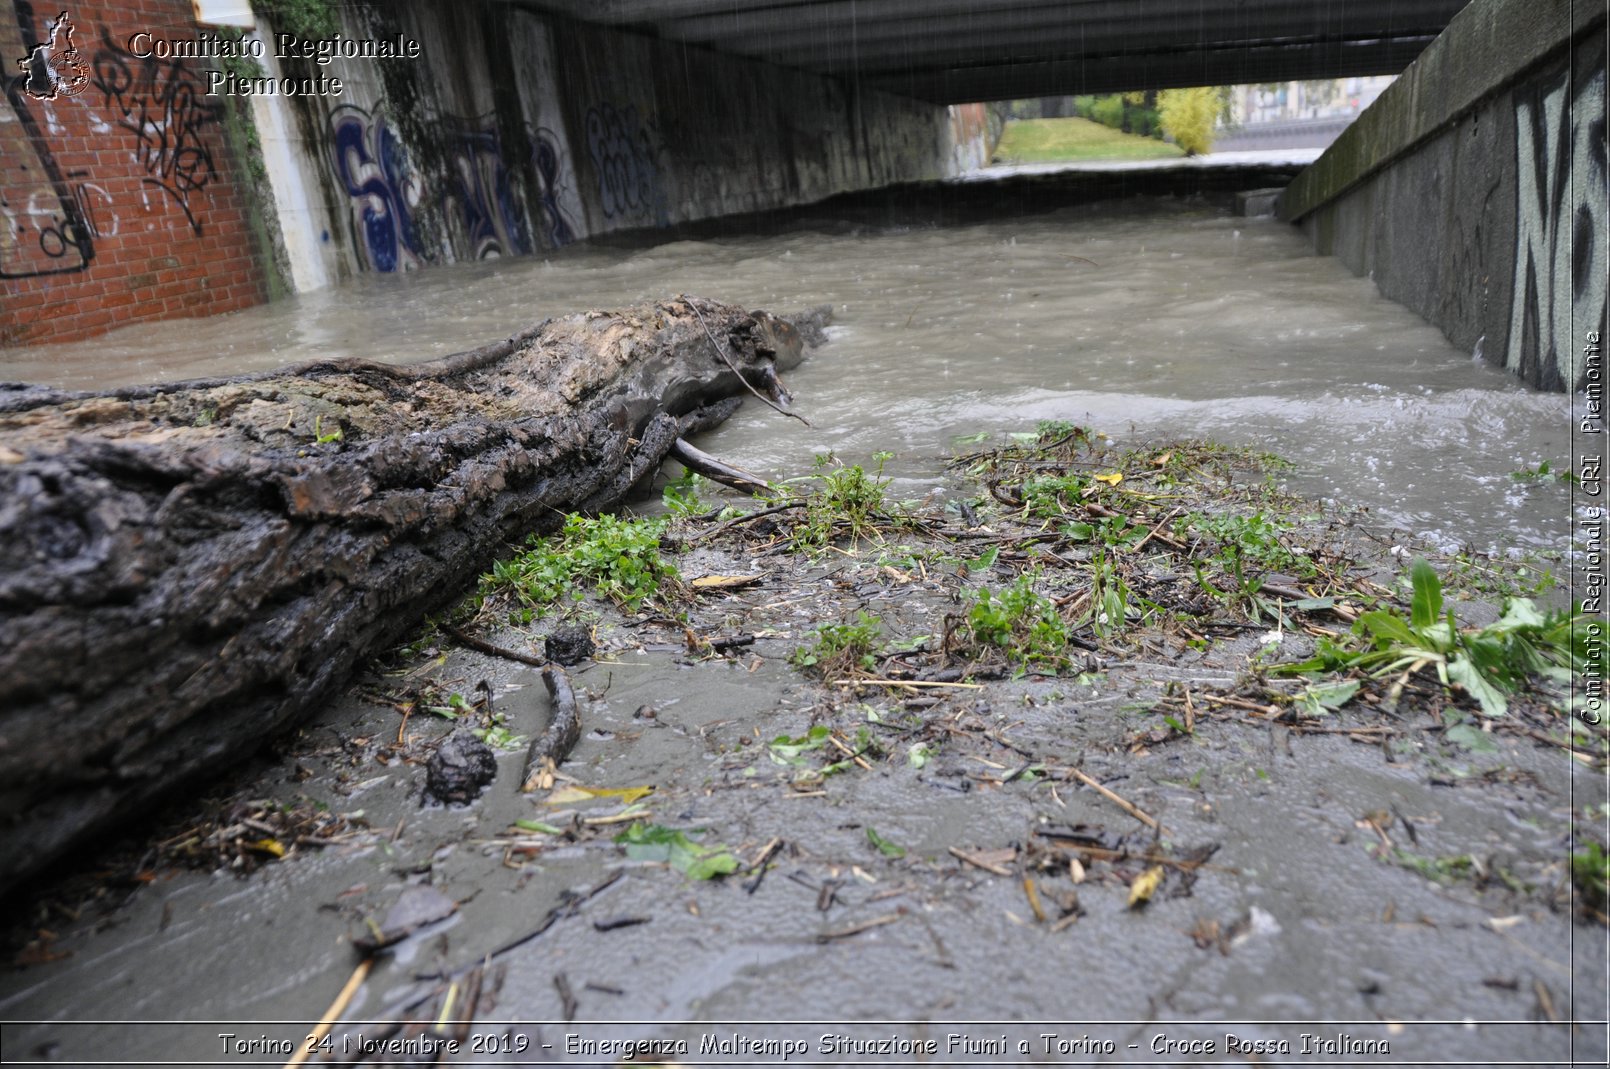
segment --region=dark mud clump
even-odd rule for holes
[[[466,803],[475,799],[494,778],[497,768],[495,754],[491,747],[468,730],[461,728],[448,737],[430,758],[427,767],[426,797],[444,803]]]
[[[556,629],[545,638],[545,654],[550,661],[565,666],[573,666],[593,656],[596,647],[588,629],[580,626],[564,626]]]

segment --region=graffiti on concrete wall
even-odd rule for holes
[[[438,120],[427,125],[446,173],[430,174],[414,164],[402,135],[385,113],[343,104],[329,114],[335,171],[348,196],[358,243],[370,269],[385,272],[415,269],[439,258],[422,240],[429,221],[439,221],[448,235],[447,259],[481,259],[534,253],[538,247],[556,248],[576,240],[575,226],[559,203],[565,167],[562,152],[551,132],[527,129],[532,149],[532,168],[540,187],[531,199],[539,219],[533,236],[518,182],[519,167],[513,166],[491,117]]]
[[[466,236],[469,257],[478,260],[533,252],[531,236],[517,201],[510,169],[507,164],[495,125],[460,122],[452,144],[452,181],[444,206]]]
[[[606,217],[613,220],[652,222],[663,227],[670,223],[654,135],[639,119],[634,106],[621,108],[605,103],[595,105],[588,110],[585,123],[588,148],[597,176],[601,209]]]
[[[412,216],[423,197],[423,181],[411,166],[401,138],[382,113],[372,113],[356,106],[342,105],[329,114],[335,170],[357,216],[357,236],[371,269],[385,273],[416,268],[429,259],[420,243]]]
[[[219,123],[216,106],[207,102],[204,86],[193,70],[179,59],[138,58],[115,43],[104,29],[103,41],[92,62],[93,83],[113,113],[115,123],[130,135],[137,161],[146,173],[142,182],[166,193],[183,213],[196,236],[204,231],[194,212],[191,199],[218,176],[204,135],[208,127]]]
[[[538,197],[541,213],[540,230],[547,248],[559,248],[574,242],[578,235],[575,225],[562,205],[571,191],[567,187],[566,177],[570,170],[558,137],[547,128],[536,128],[531,139],[533,147],[533,161],[540,186]]]
[[[1506,366],[1530,382],[1545,387],[1573,389],[1579,385],[1581,340],[1588,330],[1603,330],[1607,310],[1603,237],[1610,225],[1602,195],[1606,180],[1606,76],[1602,60],[1584,68],[1579,62],[1576,84],[1569,84],[1568,72],[1516,92],[1516,242]]]

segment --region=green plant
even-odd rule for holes
[[[1068,626],[1051,599],[1033,590],[1033,576],[1024,575],[997,593],[984,586],[973,593],[965,611],[964,626],[973,646],[999,648],[1013,661],[1026,668],[1032,665],[1057,670],[1067,663],[1066,651],[1070,636]]]
[[[876,651],[882,635],[882,621],[877,617],[859,609],[854,619],[820,625],[814,631],[815,638],[809,645],[796,648],[790,657],[790,663],[799,669],[813,669],[825,678],[859,670],[872,670],[877,664]]]
[[[1556,576],[1544,557],[1533,551],[1524,551],[1510,556],[1496,557],[1466,549],[1453,556],[1445,563],[1446,584],[1466,592],[1473,592],[1501,598],[1533,597],[1546,593],[1558,586]]]
[[[445,705],[427,703],[424,708],[428,711],[447,720],[456,720],[464,715],[473,713],[475,709],[474,704],[460,694],[454,693],[447,698]]]
[[[665,862],[693,880],[705,880],[737,871],[739,860],[727,847],[717,844],[706,845],[697,842],[689,835],[701,835],[705,829],[691,829],[685,832],[653,824],[634,823],[613,840],[623,846],[628,859]]]
[[[1161,129],[1172,138],[1187,155],[1197,155],[1210,151],[1215,136],[1214,128],[1221,109],[1219,91],[1211,86],[1183,89],[1165,89],[1158,94],[1158,118]]]
[[[342,440],[344,435],[341,426],[337,425],[334,430],[327,432],[322,431],[322,415],[315,415],[314,438],[315,444],[323,445]]]
[[[1083,428],[1069,421],[1061,420],[1042,420],[1037,422],[1035,430],[1037,444],[1048,445],[1070,440],[1084,442],[1089,440],[1089,434]]]
[[[1092,550],[1090,605],[1086,616],[1096,633],[1103,636],[1111,635],[1123,627],[1131,614],[1130,592],[1122,574],[1110,557],[1100,547]]]
[[[694,516],[707,510],[699,498],[698,490],[707,481],[693,470],[685,470],[683,475],[667,484],[662,492],[662,500],[667,510],[673,515],[680,517]]]
[[[1550,462],[1545,460],[1541,462],[1535,469],[1523,469],[1511,472],[1511,478],[1520,481],[1538,482],[1559,481],[1574,484],[1578,483],[1578,477],[1570,471],[1558,472],[1552,470]]]
[[[1293,527],[1286,521],[1269,517],[1260,511],[1250,515],[1190,513],[1175,523],[1176,535],[1187,537],[1193,532],[1209,536],[1220,544],[1216,557],[1228,568],[1253,564],[1265,569],[1289,571],[1307,579],[1318,575],[1318,568],[1307,554],[1297,553],[1286,544],[1285,537]]]
[[[1055,518],[1064,516],[1069,506],[1079,503],[1100,489],[1100,485],[1086,475],[1070,472],[1065,474],[1042,476],[1026,480],[1021,493],[1025,509],[1032,515],[1044,518]]]
[[[1423,668],[1434,667],[1443,687],[1458,685],[1478,701],[1483,715],[1497,717],[1507,712],[1507,696],[1537,675],[1558,682],[1568,679],[1573,665],[1583,665],[1593,656],[1603,668],[1605,653],[1602,645],[1589,652],[1586,627],[1572,628],[1573,617],[1580,623],[1587,618],[1563,612],[1542,614],[1529,599],[1509,599],[1499,620],[1483,628],[1460,630],[1449,612],[1444,616],[1440,579],[1428,563],[1417,559],[1411,569],[1412,599],[1408,618],[1390,608],[1363,613],[1353,626],[1351,647],[1323,638],[1313,658],[1275,669],[1285,674],[1354,670],[1376,679],[1403,673],[1392,693],[1394,699],[1409,676]]]
[[[1148,530],[1144,527],[1136,525],[1125,515],[1120,514],[1096,519],[1094,523],[1082,521],[1072,521],[1062,526],[1060,532],[1073,542],[1095,542],[1114,548],[1132,545],[1147,536]]]
[[[872,826],[866,826],[865,831],[868,842],[884,856],[893,859],[905,858],[907,852],[906,848],[881,835]]]
[[[572,513],[556,538],[528,538],[528,549],[514,557],[494,564],[491,572],[481,577],[481,594],[507,593],[539,615],[561,600],[581,600],[589,588],[632,610],[660,596],[679,579],[676,567],[660,555],[660,539],[665,527],[665,520],[623,519],[607,515],[591,518]]]
[[[1089,107],[1089,118],[1101,124],[1117,130],[1123,127],[1124,101],[1120,95],[1114,94],[1095,98]]]
[[[277,31],[287,32],[306,39],[332,38],[342,28],[337,4],[331,0],[251,0],[251,7],[269,20]]]
[[[884,465],[894,454],[880,451],[873,456],[875,466],[870,474],[861,466],[840,464],[829,454],[818,455],[815,460],[815,471],[811,476],[818,484],[806,498],[803,521],[793,531],[790,540],[794,548],[824,547],[845,534],[853,541],[875,533],[880,522],[888,522],[892,511],[886,499],[886,491],[890,480],[883,476]]]
[[[1610,899],[1610,856],[1599,843],[1590,841],[1584,848],[1572,854],[1570,863],[1572,880],[1584,900],[1595,908],[1603,910]]]
[[[1396,863],[1434,882],[1449,883],[1469,875],[1476,869],[1472,855],[1454,855],[1442,857],[1425,857],[1400,848],[1394,848],[1392,858]]]

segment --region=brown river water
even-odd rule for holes
[[[829,303],[835,311],[831,342],[789,383],[813,429],[751,405],[706,444],[733,461],[779,477],[803,472],[814,453],[833,451],[846,463],[893,451],[890,470],[917,489],[957,435],[1030,429],[1040,418],[1078,421],[1117,437],[1204,436],[1270,450],[1297,463],[1292,489],[1361,506],[1439,546],[1560,548],[1568,538],[1570,519],[1564,484],[1528,485],[1510,476],[1546,461],[1558,470],[1569,455],[1569,398],[1527,390],[1508,375],[1453,348],[1439,332],[1330,258],[1314,256],[1299,233],[1282,223],[1165,201],[1146,211],[1100,205],[969,225],[783,234],[678,242],[640,249],[578,248],[547,259],[467,264],[405,276],[366,276],[349,285],[222,317],[134,326],[85,343],[0,352],[0,378],[80,388],[244,372],[317,357],[352,356],[408,361],[440,356],[505,336],[543,317],[688,293],[781,312]]]

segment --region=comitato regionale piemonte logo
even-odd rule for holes
[[[32,98],[48,101],[82,92],[88,86],[89,72],[73,42],[74,26],[67,11],[63,10],[57,18],[47,24],[49,31],[47,40],[31,49],[28,54],[17,62],[26,77],[23,90]]]

